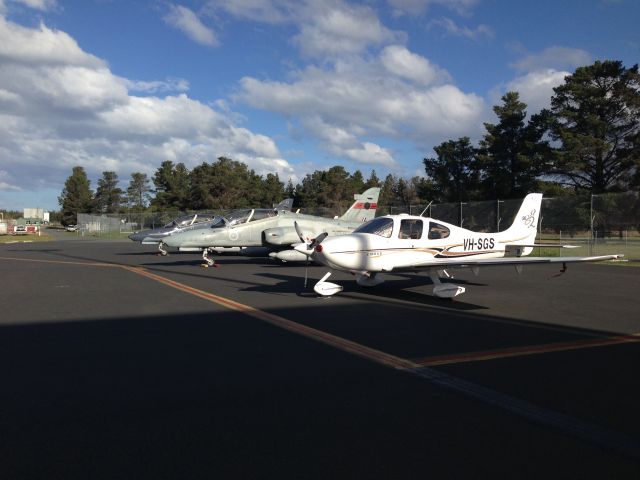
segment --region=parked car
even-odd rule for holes
[[[78,225],[67,225],[65,228],[65,230],[70,232],[74,232],[78,230]]]

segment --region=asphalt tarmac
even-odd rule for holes
[[[334,273],[329,280],[344,285],[344,291],[333,298],[317,298],[311,287],[328,270],[310,265],[308,287],[304,288],[305,266],[255,258],[219,257],[220,268],[201,268],[198,254],[155,255],[154,248],[127,241],[102,241],[60,232],[59,241],[0,245],[0,477],[4,479],[347,478],[640,478],[640,354],[640,268],[606,265],[571,265],[563,275],[552,265],[526,267],[522,276],[512,268],[484,268],[476,278],[471,271],[455,271],[456,281],[468,291],[453,301],[434,298],[426,275],[389,275],[386,283],[373,289],[359,288],[348,274]]]

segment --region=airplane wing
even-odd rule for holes
[[[409,265],[397,266],[383,270],[388,272],[393,271],[412,270],[431,269],[435,268],[442,269],[456,267],[466,267],[495,266],[538,264],[592,262],[621,259],[623,255],[616,255],[610,255],[579,257],[507,257],[478,259],[468,258],[470,257],[431,260],[427,262],[419,262]]]

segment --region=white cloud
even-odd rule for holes
[[[455,11],[461,15],[467,15],[470,9],[477,4],[479,0],[388,0],[389,5],[393,8],[396,15],[408,14],[415,15],[423,15],[431,5],[441,5]]]
[[[213,12],[220,10],[224,11],[235,17],[248,20],[273,24],[278,24],[292,21],[298,15],[297,13],[303,4],[300,0],[209,0],[206,5],[205,9]]]
[[[105,170],[114,170],[125,183],[131,172],[141,171],[151,175],[163,160],[170,159],[184,163],[190,168],[205,161],[210,162],[222,154],[243,161],[261,174],[276,170],[286,179],[294,170],[281,155],[273,139],[253,132],[236,124],[236,113],[216,110],[181,93],[164,97],[154,96],[134,96],[131,91],[153,92],[186,90],[189,84],[184,80],[150,81],[130,80],[114,75],[103,61],[81,50],[70,36],[42,25],[34,29],[22,27],[0,18],[0,171],[5,172],[0,179],[3,185],[19,185],[36,170],[43,181],[42,189],[60,191],[73,166],[82,164],[93,179]]]
[[[30,8],[31,8],[43,11],[47,11],[52,9],[57,6],[57,0],[13,0],[19,3],[21,3]]]
[[[429,23],[429,28],[436,26],[443,28],[448,35],[468,38],[472,40],[478,40],[482,38],[493,38],[494,34],[491,28],[483,24],[478,25],[475,29],[470,29],[469,27],[457,25],[454,21],[449,18],[444,17],[434,20]]]
[[[357,163],[372,166],[380,165],[393,168],[398,166],[390,150],[384,148],[374,143],[365,141],[360,141],[355,134],[346,130],[327,123],[319,116],[311,116],[302,120],[305,129],[325,144],[328,152],[336,157],[353,161]]]
[[[4,170],[0,170],[0,189],[3,190],[16,191],[20,191],[21,189],[19,186],[8,182],[3,179],[8,178],[9,178],[8,172]]]
[[[404,33],[391,31],[381,23],[375,10],[370,6],[339,0],[209,0],[203,10],[213,17],[222,12],[240,19],[269,24],[290,24],[296,27],[298,33],[292,36],[292,41],[304,55],[311,57],[327,58],[360,53],[371,47],[378,47],[390,42],[397,43],[404,40]]]
[[[170,5],[170,11],[165,15],[164,19],[168,24],[180,30],[197,43],[207,46],[218,46],[219,42],[214,31],[204,25],[198,17],[192,10],[180,5]]]
[[[449,75],[439,68],[435,66],[426,58],[411,52],[406,47],[395,45],[385,47],[381,54],[381,61],[385,68],[391,73],[407,79],[419,84],[427,85],[442,80],[450,80]]]
[[[71,64],[93,68],[106,66],[104,62],[96,57],[85,52],[79,47],[76,41],[64,32],[51,29],[42,24],[36,29],[27,28],[8,21],[4,17],[0,17],[0,62],[25,63],[31,65],[35,63],[42,65]]]
[[[337,2],[332,6],[322,5],[318,8],[309,8],[306,13],[306,17],[300,28],[300,33],[294,37],[293,41],[305,55],[323,57],[344,54],[359,53],[365,50],[368,46],[377,45],[396,40],[398,35],[382,25],[374,11],[370,7]]]
[[[363,142],[359,148],[346,149],[340,152],[341,156],[344,156],[356,162],[357,163],[372,166],[380,165],[388,167],[397,167],[397,164],[389,150],[370,142]]]
[[[522,75],[507,83],[499,86],[489,94],[494,104],[499,104],[501,96],[508,91],[515,91],[519,93],[520,100],[527,105],[527,112],[530,114],[538,113],[541,109],[550,107],[550,100],[554,93],[553,88],[558,86],[564,83],[564,79],[570,72],[551,69],[542,69]]]
[[[549,68],[560,69],[573,68],[590,64],[593,62],[592,57],[586,50],[565,47],[553,46],[535,54],[530,54],[511,65],[512,67],[521,72],[531,72]]]
[[[307,134],[318,140],[327,151],[344,159],[375,164],[392,165],[395,161],[389,150],[367,141],[367,137],[381,136],[390,139],[410,139],[417,148],[428,148],[443,139],[463,135],[471,135],[479,130],[485,107],[482,99],[475,94],[465,93],[453,85],[440,83],[424,84],[415,81],[417,72],[439,72],[443,79],[445,73],[436,68],[423,70],[430,63],[424,58],[407,51],[391,49],[383,51],[380,57],[366,61],[352,58],[347,62],[338,61],[329,67],[322,68],[311,66],[294,74],[290,82],[278,82],[246,77],[241,80],[241,89],[238,98],[257,108],[279,113],[299,123]],[[407,60],[399,71],[389,69],[390,58]],[[438,75],[431,75],[431,81]]]

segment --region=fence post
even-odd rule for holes
[[[460,202],[460,220],[459,225],[462,229],[463,219],[462,205],[466,205],[466,202]]]

